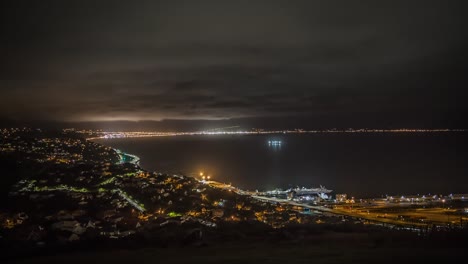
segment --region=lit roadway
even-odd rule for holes
[[[128,202],[134,207],[138,210],[143,213],[147,210],[146,209],[139,205],[136,201],[129,197],[126,193],[119,189],[117,189],[113,191],[117,192],[123,199],[124,199]]]
[[[364,219],[373,222],[385,223],[392,225],[397,225],[426,227],[430,223],[441,223],[445,224],[452,223],[460,223],[460,216],[448,215],[455,212],[455,209],[435,208],[427,209],[421,208],[413,209],[410,211],[390,212],[371,212],[376,209],[387,209],[390,207],[394,208],[402,205],[395,204],[395,205],[383,202],[375,203],[371,206],[359,206],[359,204],[334,206],[336,207],[334,209],[321,206],[316,206],[304,204],[290,200],[271,197],[259,196],[259,193],[255,192],[241,190],[229,184],[226,184],[214,181],[201,180],[200,182],[216,188],[222,189],[234,192],[241,195],[247,195],[255,199],[267,202],[285,204],[298,207],[311,209],[316,211],[351,217],[360,219]],[[404,215],[413,218],[424,217],[424,222],[411,222],[398,219],[398,215]],[[461,217],[464,222],[468,221],[467,217]],[[348,209],[344,207],[350,207]]]
[[[299,203],[291,200],[285,199],[281,199],[273,197],[266,197],[262,196],[252,195],[252,198],[264,201],[291,205],[294,206],[311,209],[322,212],[326,212],[336,214],[332,209],[320,206],[315,206]]]
[[[257,192],[248,191],[244,191],[230,185],[214,181],[203,181],[203,180],[199,182],[201,182],[205,184],[207,184],[215,188],[217,188],[232,191],[238,194],[242,195],[246,195],[250,196],[255,199],[264,201],[284,204],[288,204],[294,206],[298,206],[315,210],[323,212],[335,213],[333,210],[325,207],[308,205],[285,199],[281,199],[273,197],[271,197],[259,196]]]

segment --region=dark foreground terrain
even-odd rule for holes
[[[407,238],[393,235],[354,233],[331,233],[316,235],[307,239],[300,239],[286,238],[275,240],[265,241],[261,239],[247,241],[241,240],[218,244],[209,244],[201,246],[178,246],[166,248],[154,248],[150,247],[135,249],[110,249],[98,251],[90,250],[61,253],[15,259],[13,263],[151,263],[291,263],[452,263],[464,263],[468,257],[467,244],[438,238],[428,239]]]
[[[423,236],[413,232],[384,229],[368,226],[345,225],[340,227],[328,225],[293,225],[278,229],[266,228],[255,224],[249,225],[240,223],[226,226],[220,226],[218,230],[203,229],[201,236],[189,237],[166,236],[164,244],[147,241],[142,237],[138,239],[93,244],[88,242],[51,248],[10,248],[7,253],[4,248],[0,250],[1,256],[8,256],[7,263],[174,263],[320,263],[465,263],[468,256],[468,233],[464,231],[449,231],[433,232]]]

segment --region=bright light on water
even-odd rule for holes
[[[283,143],[279,140],[269,140],[268,143],[269,145],[273,145],[273,146],[277,145],[281,145]]]

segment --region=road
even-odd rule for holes
[[[126,193],[119,189],[113,191],[117,192],[122,198],[123,198],[128,202],[134,207],[138,210],[143,213],[146,212],[146,209],[141,206],[134,200],[126,194]]]
[[[255,199],[268,202],[284,204],[306,208],[321,212],[367,220],[373,222],[392,225],[417,227],[425,227],[430,223],[435,223],[448,224],[460,219],[453,216],[448,216],[449,213],[453,213],[455,210],[451,210],[440,208],[425,209],[421,208],[414,209],[411,211],[403,213],[399,212],[391,213],[381,213],[372,212],[372,210],[381,209],[379,210],[398,207],[399,206],[382,202],[370,207],[361,207],[357,204],[354,208],[351,206],[341,206],[333,208],[303,204],[291,200],[272,197],[259,196],[257,192],[245,191],[230,185],[214,181],[200,181],[200,182],[211,186],[217,188],[232,191],[241,195],[247,195]],[[427,220],[418,222],[416,221],[405,221],[401,219],[398,219],[399,214],[408,215],[414,219],[418,217],[426,217]],[[464,217],[462,221],[467,221]]]

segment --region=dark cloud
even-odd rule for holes
[[[463,1],[343,1],[142,1],[16,1],[8,3],[2,8],[2,39],[0,53],[3,59],[0,68],[0,116],[15,119],[83,121],[122,120],[207,119],[280,116],[307,116],[327,118],[348,119],[348,113],[386,116],[390,113],[407,121],[411,117],[415,123],[433,116],[448,119],[466,110],[466,57],[467,35]],[[417,112],[416,118],[407,112]]]

